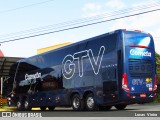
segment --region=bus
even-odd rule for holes
[[[40,107],[41,111],[46,109],[53,110],[57,107],[72,107],[74,111],[88,110],[86,111],[101,110],[110,110],[112,106],[113,106],[119,110],[125,109],[127,105],[137,103],[137,104],[153,102],[153,101],[156,96],[157,84],[157,80],[155,60],[155,53],[153,37],[149,34],[136,30],[135,31],[119,29],[112,32],[107,33],[81,41],[61,48],[20,60],[10,68],[10,77],[8,81],[8,101],[17,107],[18,110],[30,110],[34,107]]]

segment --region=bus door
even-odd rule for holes
[[[117,45],[118,39],[118,34],[116,33],[114,34],[110,34],[112,35],[107,36],[104,42],[105,48],[105,53],[102,64],[102,68],[104,68],[104,70],[102,74],[103,82],[103,89],[104,101],[110,103],[110,102],[114,102],[118,100],[119,99],[118,92],[118,88],[119,90],[118,85],[119,87],[118,78],[118,61],[117,63],[118,59],[117,51],[118,43]],[[104,63],[104,67],[103,65]]]
[[[104,100],[106,102],[112,102],[118,99],[118,91],[116,90],[118,90],[117,86],[118,84],[116,79],[113,79],[113,76],[114,78],[117,70],[116,68],[112,68],[107,70],[106,71],[106,72],[108,79],[103,82],[103,94],[105,95]]]
[[[109,64],[110,61],[110,64],[106,66],[105,70],[102,74],[103,82],[103,87],[104,101],[107,102],[113,102],[117,100],[118,100],[119,96],[118,98],[118,75],[117,73],[118,69],[117,64],[117,60],[116,62],[117,56],[116,57],[115,52],[111,53],[113,54],[111,58],[107,60]],[[112,62],[113,61],[115,62]]]

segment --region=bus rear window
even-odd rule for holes
[[[152,76],[153,65],[151,60],[136,59],[129,59],[129,72],[132,77],[141,77],[148,76]]]
[[[152,43],[152,38],[146,34],[142,33],[137,34],[131,33],[133,34],[129,33],[131,34],[125,34],[125,46],[133,47],[144,48],[150,48],[150,47]]]

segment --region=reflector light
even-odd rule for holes
[[[153,90],[156,91],[157,90],[158,78],[156,74],[155,73],[154,80],[154,86]]]
[[[140,97],[145,98],[146,96],[146,94],[140,94]]]
[[[125,94],[129,97],[130,97],[130,94]]]
[[[113,95],[112,98],[115,98],[117,96]]]
[[[136,98],[136,96],[132,96],[132,98]]]

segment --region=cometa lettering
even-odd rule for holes
[[[41,73],[36,72],[38,73],[34,74],[29,74],[31,75],[27,74],[25,76],[25,80],[36,80],[37,78],[41,78]]]
[[[135,49],[131,49],[130,52],[131,55],[144,56],[152,57],[151,56],[151,52],[146,51],[146,52],[134,50]]]

